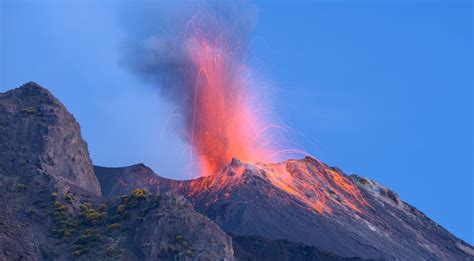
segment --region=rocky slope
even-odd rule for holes
[[[316,260],[341,261],[356,260],[364,260],[359,258],[345,258],[332,253],[323,251],[314,246],[309,246],[299,242],[295,242],[287,240],[272,240],[258,236],[246,236],[232,235],[231,233],[235,254],[235,258],[238,260],[248,261],[255,260],[266,260],[271,261],[278,260],[293,261]]]
[[[404,202],[391,190],[371,180],[357,176],[349,176],[310,157],[273,164],[248,164],[235,159],[217,174],[188,181],[175,181],[160,177],[143,164],[120,168],[93,167],[78,124],[64,106],[45,89],[34,83],[0,94],[0,260],[191,260],[349,260],[372,259],[395,260],[474,260],[474,250],[472,246],[455,237],[415,208]]]
[[[65,107],[44,88],[30,82],[16,89],[0,94],[0,260],[157,260],[233,260],[232,240],[218,226],[206,217],[196,212],[193,208],[183,197],[165,193],[158,194],[139,189],[132,190],[124,195],[113,197],[102,196],[101,190],[93,169],[86,145],[81,136],[79,125]]]
[[[265,245],[270,249],[279,244],[274,240],[288,240],[292,243],[289,249],[295,249],[295,242],[302,242],[307,246],[316,246],[318,250],[335,253],[340,256],[368,259],[401,260],[474,260],[474,249],[469,244],[457,238],[412,206],[400,200],[396,193],[373,181],[359,176],[347,176],[338,169],[330,167],[312,158],[308,157],[302,160],[290,160],[276,164],[263,164],[251,165],[234,160],[218,174],[189,181],[173,181],[159,177],[143,165],[111,169],[96,167],[95,170],[104,191],[121,194],[129,191],[137,185],[145,186],[152,191],[173,191],[188,197],[196,209],[213,220],[225,231],[234,235],[236,256],[246,257],[246,253],[259,253]],[[269,240],[258,243],[246,243],[256,239],[250,236],[256,236]]]
[[[71,186],[79,187],[97,195],[101,194],[99,184],[94,174],[86,143],[82,138],[79,125],[74,118],[65,108],[62,104],[45,89],[31,82],[19,88],[0,95],[0,152],[1,156],[0,171],[9,175],[16,175],[23,173],[37,172],[49,175],[66,189]]]

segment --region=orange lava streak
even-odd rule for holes
[[[196,153],[202,168],[202,175],[215,174],[234,157],[241,159],[247,162],[270,161],[270,154],[264,145],[269,143],[264,139],[262,132],[266,129],[260,127],[259,119],[252,109],[252,99],[246,81],[241,74],[241,65],[236,63],[231,51],[226,50],[224,43],[217,43],[213,45],[194,36],[191,41],[189,50],[195,66],[199,68],[194,91],[192,121],[189,126],[191,138],[191,146]]]
[[[326,165],[308,157],[302,160],[288,160],[281,163],[249,165],[251,164],[241,163],[237,160],[217,174],[208,176],[190,181],[186,194],[192,198],[201,196],[214,195],[212,201],[231,198],[233,193],[238,193],[239,189],[246,187],[254,182],[247,182],[248,176],[258,176],[263,180],[267,180],[270,184],[289,195],[281,197],[280,193],[275,200],[283,200],[289,203],[293,201],[301,203],[303,207],[311,209],[320,214],[325,215],[330,215],[341,209],[349,209],[358,213],[367,213],[366,211],[370,206],[355,183],[341,172],[331,169]],[[275,190],[266,188],[259,188],[260,193],[264,193],[270,198],[275,196]],[[206,205],[213,204],[208,202]]]
[[[333,210],[332,204],[345,206],[357,212],[362,212],[361,207],[369,206],[365,200],[360,191],[352,181],[343,174],[333,170],[320,163],[315,164],[306,162],[313,160],[306,159],[302,161],[289,160],[284,164],[271,164],[267,167],[263,166],[267,171],[269,179],[272,184],[296,198],[301,202],[306,204],[321,214],[331,214]]]
[[[241,166],[234,170],[238,174],[228,175],[219,171],[234,158],[254,165],[265,173],[265,177],[271,184],[290,195],[289,199],[294,199],[313,209],[320,214],[332,214],[336,208],[348,208],[356,212],[362,212],[367,203],[356,186],[349,178],[314,159],[306,158],[302,161],[288,160],[283,163],[269,164],[261,164],[257,162],[273,162],[278,155],[292,153],[307,154],[299,150],[285,148],[275,149],[277,144],[268,133],[274,129],[283,129],[284,127],[274,124],[266,124],[254,102],[258,95],[253,95],[249,87],[249,83],[243,75],[244,67],[232,51],[226,48],[225,42],[217,37],[209,41],[194,35],[188,42],[188,49],[191,61],[197,72],[195,84],[192,90],[192,104],[187,104],[192,108],[189,121],[186,125],[191,145],[191,161],[196,158],[201,168],[201,175],[207,177],[191,181],[188,195],[193,196],[209,190],[225,192],[224,198],[229,198],[232,192],[231,187],[245,185],[242,178],[246,168]],[[257,171],[253,170],[255,175],[264,175]],[[212,201],[218,200],[217,196]]]

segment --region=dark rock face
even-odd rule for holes
[[[293,256],[291,249],[298,249],[296,242],[301,242],[308,246],[314,246],[323,251],[336,254],[340,257],[391,260],[474,260],[474,248],[467,243],[457,238],[412,206],[400,200],[394,192],[371,180],[357,176],[347,176],[338,169],[330,167],[313,159],[308,158],[303,160],[291,160],[276,164],[251,165],[234,161],[218,174],[189,181],[171,181],[152,174],[149,169],[140,176],[140,169],[131,167],[114,169],[107,172],[105,168],[95,167],[96,174],[101,182],[106,180],[105,176],[111,175],[115,178],[103,183],[103,190],[115,193],[124,193],[133,189],[135,183],[140,185],[149,184],[148,188],[152,191],[173,191],[185,195],[193,204],[196,209],[213,220],[225,231],[234,235],[235,252],[237,257],[246,259],[250,256],[269,251],[277,246],[284,247],[277,240],[288,240],[292,242],[281,256],[281,259],[300,258]],[[286,190],[272,182],[271,175],[276,171],[288,171],[294,179],[290,181],[297,185],[291,188],[300,188],[304,197],[290,189]],[[330,212],[318,212],[305,201],[316,199],[320,197]],[[344,200],[344,197],[356,197],[363,197],[363,204],[351,205],[354,201]],[[256,236],[270,240],[251,243],[245,236]],[[314,195],[312,188],[307,184],[319,184],[320,194]],[[107,186],[113,186],[115,190],[109,190]],[[343,191],[337,184],[345,186]],[[129,172],[135,173],[128,177]]]
[[[129,194],[136,188],[146,188],[151,192],[159,192],[161,187],[167,188],[172,185],[176,184],[176,181],[157,176],[152,170],[143,164],[138,164],[126,167],[112,168],[94,166],[94,171],[99,174],[97,177],[104,195],[116,195]],[[168,188],[164,191],[169,191]]]
[[[328,260],[332,261],[353,260],[363,260],[359,258],[347,258],[323,251],[314,246],[310,246],[286,240],[272,240],[257,236],[242,236],[232,235],[234,249],[235,251],[235,256],[237,260],[266,260],[270,261],[277,260],[298,261],[311,260]]]
[[[128,238],[124,243],[122,248],[127,248],[127,245],[134,245],[142,249],[129,260],[181,259],[216,260],[233,260],[233,254],[232,241],[230,237],[220,230],[218,226],[206,217],[194,211],[191,204],[186,201],[182,196],[173,196],[166,193],[162,195],[160,207],[154,209],[154,212],[145,214],[142,219],[133,219],[126,225],[130,227]],[[141,214],[146,208],[137,213]]]
[[[0,260],[154,260],[233,260],[233,251],[231,238],[209,219],[196,211],[192,207],[183,197],[165,193],[151,193],[145,190],[131,190],[125,195],[114,197],[106,197],[102,195],[99,183],[94,173],[85,142],[81,138],[79,126],[72,116],[57,99],[46,90],[34,83],[28,83],[23,86],[0,95]]]
[[[68,191],[73,190],[92,196],[101,194],[100,187],[93,171],[86,144],[81,138],[79,126],[71,114],[67,112],[63,105],[47,91],[34,83],[27,83],[22,87],[0,94],[0,192],[1,196],[0,205],[0,260],[11,260],[18,259],[35,260],[44,259],[52,255],[53,241],[48,237],[51,218],[49,211],[51,192],[56,191],[64,194]]]
[[[30,82],[21,87],[7,92],[0,95],[0,172],[9,175],[16,175],[29,172],[48,173],[66,190],[71,186],[75,186],[99,195],[101,194],[100,186],[94,174],[86,143],[82,139],[79,125],[62,104],[45,89],[34,83]]]
[[[172,195],[168,193],[160,194],[149,193],[145,190],[137,189],[130,194],[105,200],[91,200],[76,206],[61,198],[56,199],[62,204],[60,208],[55,207],[53,213],[57,214],[65,205],[70,213],[67,217],[56,219],[52,231],[52,236],[56,238],[53,257],[68,260],[72,258],[82,260],[188,260],[196,259],[203,260],[233,260],[233,251],[231,238],[221,231],[218,226],[204,216],[194,211],[191,205],[181,196]]]
[[[81,137],[79,125],[61,103],[46,90],[34,83],[29,83],[0,95],[0,260],[191,260],[358,260],[362,259],[405,260],[474,260],[474,247],[455,237],[415,208],[401,200],[396,193],[374,181],[358,176],[349,176],[314,159],[290,160],[275,164],[246,164],[235,159],[218,174],[187,181],[175,181],[159,177],[153,171],[142,164],[121,168],[92,167],[86,144]]]

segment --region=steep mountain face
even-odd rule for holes
[[[81,138],[79,126],[70,113],[66,111],[63,105],[46,90],[33,83],[27,83],[22,87],[0,94],[0,192],[1,196],[0,205],[0,260],[27,259],[36,259],[47,255],[52,252],[50,247],[54,244],[48,236],[48,228],[51,223],[50,218],[45,212],[51,199],[50,193],[56,191],[64,193],[73,189],[92,196],[101,194],[100,187],[93,171],[86,144]]]
[[[302,242],[308,246],[315,246],[320,250],[334,253],[340,256],[370,259],[399,260],[474,260],[474,249],[470,245],[455,237],[415,208],[400,200],[394,192],[375,182],[359,176],[347,176],[338,169],[330,167],[312,158],[308,157],[302,160],[290,160],[276,164],[260,164],[254,165],[243,163],[235,159],[218,174],[189,181],[173,181],[156,176],[149,168],[135,166],[107,171],[97,166],[95,170],[104,190],[113,193],[124,193],[134,188],[136,184],[142,186],[146,185],[150,191],[173,191],[184,195],[193,203],[195,208],[213,220],[225,231],[234,235],[236,256],[246,257],[246,253],[258,253],[257,245],[270,247],[278,245],[274,240],[288,240],[292,242]],[[246,243],[256,239],[250,236],[256,236],[270,240],[257,243]],[[113,191],[107,188],[113,186]],[[248,237],[244,239],[237,236]]]
[[[209,219],[196,211],[183,197],[167,193],[151,193],[145,190],[137,189],[116,197],[106,197],[101,195],[101,190],[93,169],[86,145],[81,136],[79,125],[61,103],[46,90],[34,83],[27,83],[22,87],[0,94],[0,260],[157,260],[187,260],[191,259],[210,260],[233,260],[233,250],[231,238]]]
[[[47,90],[32,82],[29,82],[21,87],[7,92],[0,95],[0,153],[1,157],[0,166],[0,172],[9,175],[17,175],[21,173],[35,172],[46,173],[52,177],[66,189],[71,186],[75,186],[99,195],[101,194],[100,186],[94,174],[86,143],[82,139],[79,125],[74,118],[56,98],[51,95]]]

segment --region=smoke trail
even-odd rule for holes
[[[163,95],[186,108],[194,95],[195,79],[199,69],[190,50],[196,43],[194,37],[198,36],[214,48],[225,48],[224,52],[233,52],[234,66],[241,64],[246,57],[250,32],[253,28],[255,17],[255,8],[241,1],[166,1],[164,2],[151,3],[138,11],[140,16],[129,29],[131,40],[125,51],[125,64],[130,70],[159,88]]]
[[[262,120],[260,107],[254,104],[255,97],[250,87],[252,81],[248,77],[246,62],[249,37],[255,21],[255,8],[242,2],[215,1],[197,2],[191,1],[178,3],[167,3],[159,5],[159,10],[145,9],[140,22],[132,27],[132,41],[125,54],[127,66],[130,70],[158,88],[163,96],[175,103],[184,117],[185,139],[190,145],[201,165],[204,175],[214,174],[234,157],[251,162],[271,160],[269,146],[271,142],[265,133],[270,127]]]

